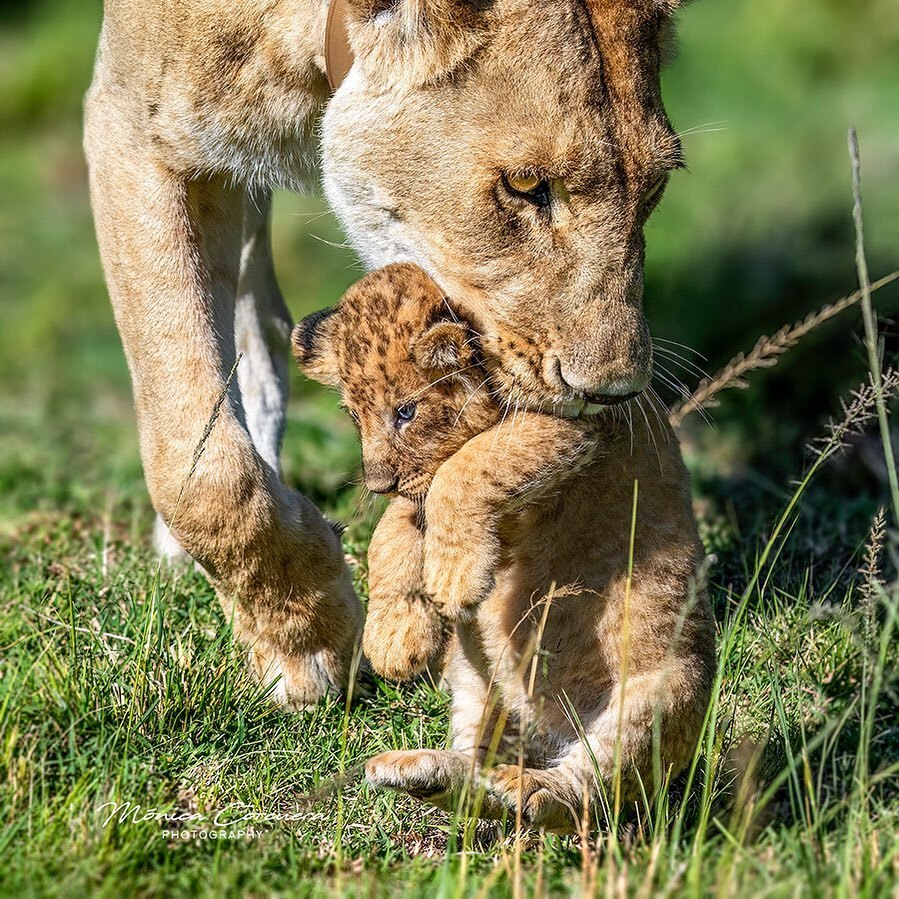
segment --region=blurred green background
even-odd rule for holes
[[[678,174],[649,228],[646,305],[653,332],[702,351],[711,371],[758,337],[855,288],[846,128],[857,126],[862,143],[869,259],[874,278],[899,266],[899,12],[895,0],[804,0],[699,0],[681,14],[681,51],[663,78],[669,111],[685,142],[690,171]],[[133,503],[136,532],[147,527],[126,369],[106,297],[92,229],[80,143],[81,98],[89,80],[101,15],[99,0],[23,0],[0,7],[0,522],[68,503]],[[716,414],[717,432],[700,425],[696,437],[709,447],[714,464],[765,471],[790,452],[789,470],[796,471],[795,445],[865,376],[859,317],[852,311],[799,346],[777,368],[756,379],[750,392],[732,395]],[[354,258],[325,241],[341,242],[339,231],[320,200],[282,194],[276,201],[275,250],[281,285],[295,316],[332,303],[360,272]],[[352,477],[356,459],[352,433],[331,399],[310,385],[295,385],[286,456],[287,476],[317,497],[329,495]],[[890,287],[877,297],[883,312],[899,306],[899,290]],[[682,373],[691,388],[697,377]]]

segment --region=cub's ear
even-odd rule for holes
[[[292,333],[291,343],[294,357],[302,373],[311,379],[330,387],[340,387],[337,346],[336,342],[339,330],[340,312],[336,307],[312,313],[297,324]]]
[[[492,0],[343,0],[346,5],[349,40],[355,55],[369,77],[414,85],[426,83],[457,67],[476,52],[486,40]]]
[[[413,356],[417,365],[424,370],[436,374],[446,374],[460,372],[473,363],[474,353],[470,344],[471,335],[468,328],[463,324],[454,322],[440,322],[433,326],[414,342],[412,349]]]

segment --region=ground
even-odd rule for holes
[[[899,686],[895,596],[866,567],[872,523],[889,498],[877,469],[877,439],[828,460],[801,486],[816,457],[807,449],[866,375],[859,316],[851,311],[792,350],[783,363],[714,412],[714,428],[695,419],[684,435],[706,547],[721,650],[717,700],[693,778],[631,814],[604,816],[602,835],[588,841],[473,828],[408,800],[371,792],[358,779],[366,755],[393,748],[444,744],[448,699],[427,682],[399,688],[375,681],[349,706],[339,699],[294,716],[277,710],[247,675],[209,584],[195,571],[162,569],[148,547],[152,516],[142,481],[125,365],[104,292],[91,227],[79,143],[79,101],[88,79],[100,3],[56,0],[0,7],[0,678],[0,895],[335,895],[518,895],[595,892],[613,895],[895,895],[899,881]],[[894,45],[899,33],[889,0],[872,0],[861,13],[834,0],[815,0],[798,8],[769,0],[697,4],[685,14],[681,57],[666,76],[666,93],[677,128],[703,126],[684,136],[692,174],[676,178],[648,236],[647,306],[654,332],[703,351],[680,364],[712,369],[768,332],[855,288],[845,130],[854,123],[862,133],[870,262],[875,277],[899,266],[899,135]],[[352,428],[330,394],[296,380],[285,447],[285,477],[347,526],[346,546],[365,596],[364,550],[379,509],[358,487],[358,453]],[[276,202],[276,257],[282,284],[296,316],[332,303],[360,271],[320,200],[281,196]],[[184,839],[154,814],[187,816]],[[899,302],[895,287],[876,296],[885,317]],[[894,570],[888,510],[884,578]],[[231,819],[211,828],[209,819],[224,809]],[[695,385],[697,371],[680,369],[680,378]]]

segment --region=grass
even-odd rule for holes
[[[878,445],[847,433],[839,399],[866,382],[868,363],[860,315],[852,310],[805,338],[746,392],[723,396],[714,431],[694,418],[685,435],[705,545],[718,560],[709,573],[721,648],[717,699],[693,777],[593,841],[465,828],[408,800],[368,791],[357,775],[366,756],[387,748],[442,745],[446,738],[447,697],[429,685],[375,685],[349,709],[337,699],[298,716],[279,712],[247,676],[209,585],[196,572],[161,570],[147,545],[152,516],[142,483],[125,365],[102,287],[80,159],[78,110],[99,23],[99,3],[50,0],[0,8],[0,709],[0,895],[513,895],[591,893],[636,896],[892,896],[899,885],[899,671],[894,539],[877,512],[890,502],[885,480],[862,463]],[[693,175],[675,181],[649,236],[648,309],[655,332],[703,349],[713,369],[757,338],[855,288],[845,125],[858,124],[864,161],[867,252],[874,279],[896,268],[899,132],[893,43],[899,33],[889,0],[850,10],[834,0],[787,7],[772,0],[697,3],[685,12],[681,58],[665,76],[669,105],[678,128],[727,119],[726,131],[685,135]],[[352,429],[330,396],[297,381],[289,412],[284,475],[348,525],[346,550],[361,561],[376,514],[353,484],[359,458]],[[351,255],[322,242],[343,240],[318,200],[278,197],[275,248],[280,276],[296,316],[331,303],[359,271]],[[163,821],[105,821],[110,801],[128,801],[168,814],[251,816],[254,838],[172,840]],[[881,320],[886,390],[891,388],[892,327]],[[853,411],[877,432],[869,390]],[[874,298],[881,311],[896,308],[896,287],[886,287]]]

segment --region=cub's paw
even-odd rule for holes
[[[450,550],[441,541],[438,534],[426,540],[424,575],[425,587],[438,611],[449,621],[465,620],[473,608],[485,599],[494,586],[496,559],[492,547],[483,546],[462,552]]]
[[[365,765],[366,780],[373,787],[401,792],[445,810],[453,810],[460,791],[471,773],[472,759],[460,752],[421,749],[409,751],[391,751],[370,758]]]
[[[567,784],[551,769],[544,770],[523,768],[515,765],[498,765],[486,772],[482,779],[487,798],[507,810],[511,819],[515,816],[520,804],[522,824],[535,828],[542,828],[559,833],[576,833],[578,820],[575,803]]]
[[[363,634],[363,650],[376,673],[389,680],[407,680],[423,672],[430,662],[442,655],[449,637],[449,627],[426,597],[396,597],[393,601],[383,598],[370,604]]]

